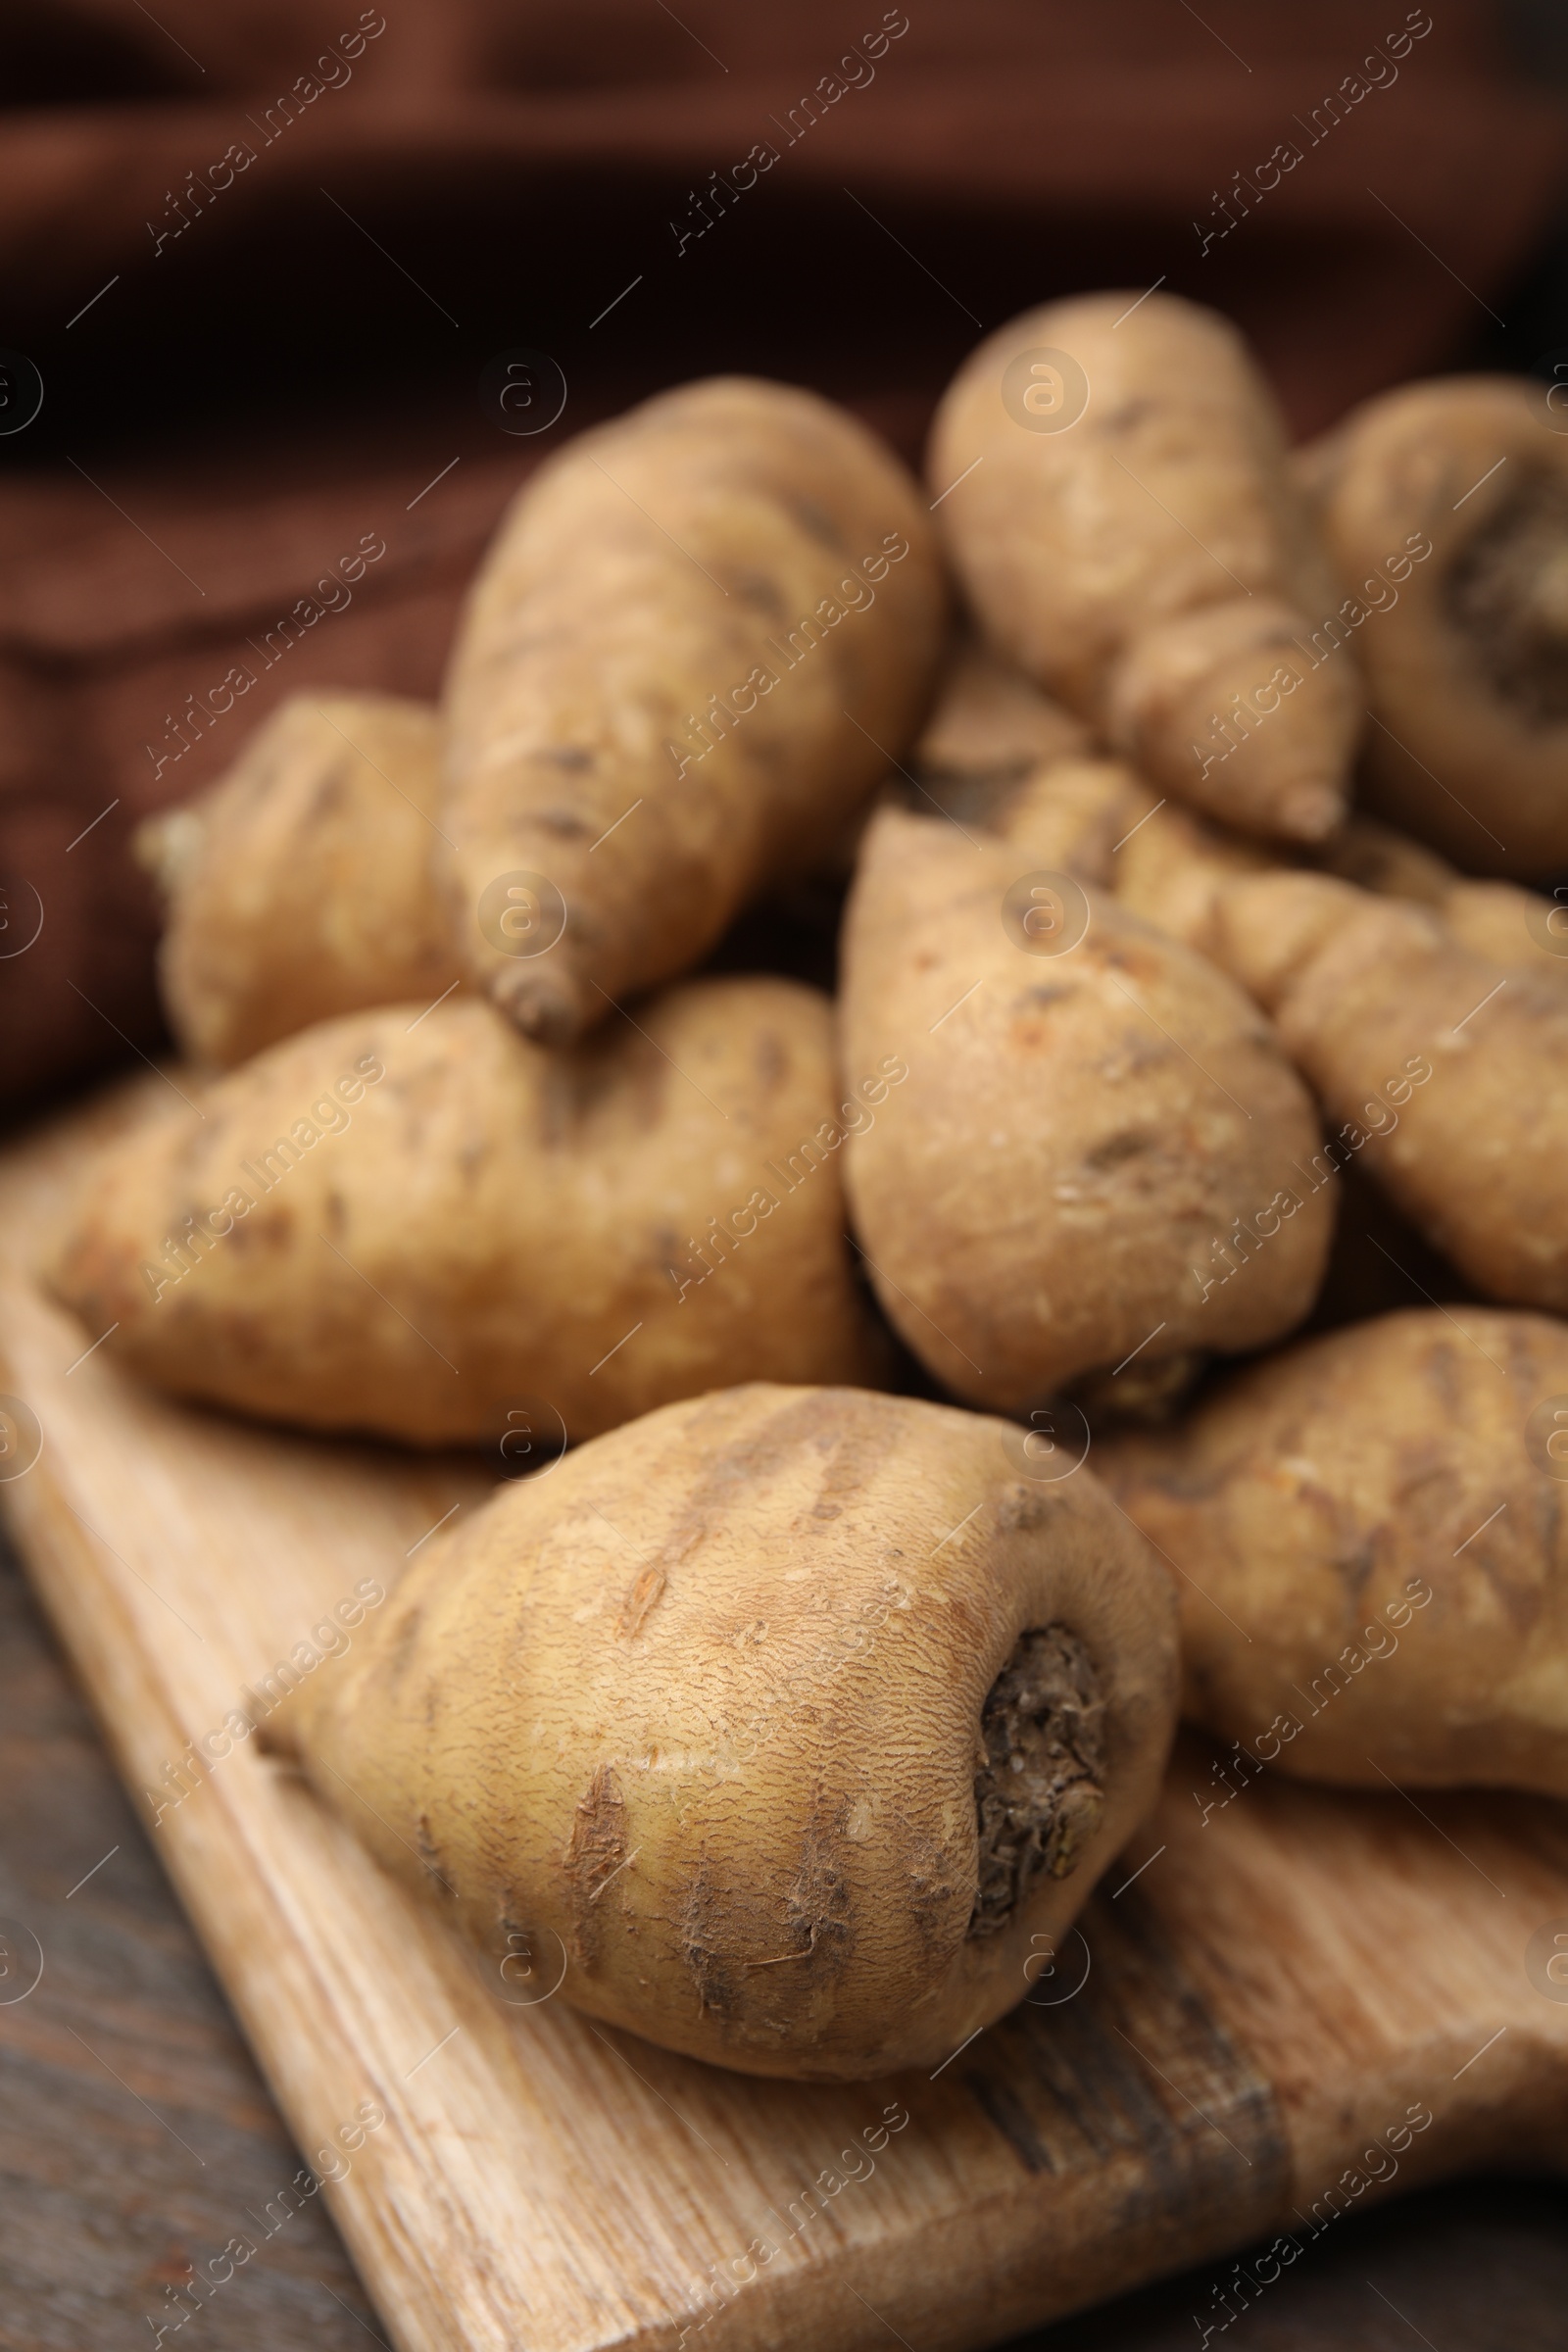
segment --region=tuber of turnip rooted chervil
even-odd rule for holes
[[[1568,862],[1568,441],[1556,392],[1522,378],[1480,375],[1414,384],[1379,395],[1301,455],[1300,475],[1312,493],[1344,594],[1341,629],[1353,634],[1365,672],[1372,718],[1364,748],[1369,805],[1473,872],[1530,879]]]
[[[1324,844],[1290,852],[1288,865],[1256,839],[1233,832],[1169,800],[1158,800],[1147,783],[1122,762],[1059,756],[991,793],[984,803],[988,822],[1045,865],[1060,865],[1079,880],[1113,890],[1121,906],[1213,958],[1218,950],[1214,908],[1225,886],[1244,875],[1307,869],[1336,876],[1381,897],[1402,900],[1431,910],[1456,945],[1558,988],[1568,987],[1568,891],[1553,898],[1506,881],[1474,879],[1458,872],[1433,852],[1376,820],[1355,813]]]
[[[1376,898],[1338,877],[1284,871],[1234,880],[1217,893],[1211,923],[1211,952],[1272,1014],[1282,1042],[1313,1086],[1328,1115],[1329,1137],[1321,1174],[1352,1155],[1437,1249],[1485,1295],[1513,1304],[1568,1310],[1568,996],[1558,978],[1494,962],[1461,943],[1437,913],[1413,904]]]
[[[896,1052],[909,1072],[872,1125],[849,1138],[845,1190],[882,1307],[909,1347],[955,1395],[1000,1410],[1024,1410],[1089,1372],[1115,1374],[1114,1396],[1183,1377],[1202,1355],[1260,1347],[1287,1334],[1308,1311],[1327,1257],[1335,1194],[1298,1173],[1321,1140],[1312,1102],[1266,1021],[1225,972],[1056,866],[1068,834],[1031,829],[1002,841],[886,807],[868,827],[846,921],[841,1014],[845,1066],[857,1070]],[[1123,774],[1107,763],[1077,763],[1069,772],[1091,792]],[[1036,805],[1027,785],[1010,807],[1017,821]]]
[[[446,684],[447,784],[444,804],[455,939],[473,977],[522,1030],[548,1044],[567,1043],[605,1016],[616,1001],[693,965],[764,882],[804,870],[834,844],[854,808],[905,750],[928,700],[947,601],[923,499],[895,456],[849,415],[804,390],[724,377],[666,393],[569,443],[519,493],[468,597]]]
[[[548,1477],[517,1481],[427,1547],[351,1654],[299,1690],[268,1727],[385,1865],[446,1906],[501,1970],[520,1950],[539,1985],[592,2016],[692,2056],[761,2075],[841,2080],[940,2063],[1027,1994],[1097,1880],[1153,1801],[1176,1709],[1175,1604],[1167,1573],[1084,1468],[1054,1484],[1035,1483],[1023,1430],[941,1405],[846,1390],[749,1386],[665,1408],[571,1453]]]
[[[87,1175],[51,1271],[55,1288],[122,1362],[174,1392],[311,1429],[368,1431],[419,1446],[486,1442],[516,1462],[536,1445],[594,1434],[673,1398],[749,1378],[873,1381],[880,1348],[852,1273],[836,1155],[818,1140],[866,1110],[863,1100],[840,1103],[829,1004],[816,991],[780,979],[712,978],[676,984],[570,1053],[554,1054],[522,1038],[483,1000],[387,1007],[309,1028],[196,1096],[111,1143]]]
[[[1382,1790],[1410,1783],[1501,1785],[1568,1794],[1568,1327],[1547,1316],[1468,1306],[1399,1311],[1308,1341],[1238,1372],[1183,1421],[1158,1431],[1111,1432],[1095,1455],[1114,1495],[1179,1572],[1186,1713],[1241,1750],[1198,1793],[1209,1806],[1230,1800],[1260,1768]]]
[[[1214,314],[1168,295],[1098,294],[1070,298],[1020,317],[983,342],[946,392],[933,432],[928,471],[948,551],[985,630],[1020,666],[1088,719],[1163,790],[1250,831],[1315,841],[1343,816],[1363,699],[1352,651],[1317,651],[1314,633],[1340,598],[1304,503],[1291,478],[1282,422],[1265,382],[1237,331]]]
[[[166,1011],[182,1048],[193,1059],[225,1069],[317,1020],[390,1002],[430,1003],[456,985],[460,970],[431,867],[439,794],[439,723],[433,707],[386,695],[300,694],[279,707],[249,738],[232,767],[203,795],[145,821],[136,838],[137,857],[155,875],[167,904],[159,978]]]

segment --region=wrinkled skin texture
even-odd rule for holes
[[[1474,872],[1528,878],[1568,864],[1568,438],[1548,428],[1542,388],[1521,378],[1478,376],[1408,385],[1368,402],[1302,457],[1301,464],[1343,589],[1372,611],[1355,632],[1374,719],[1365,746],[1367,798],[1373,808]],[[1398,577],[1407,549],[1424,542],[1431,551]]]
[[[138,856],[157,875],[168,903],[159,977],[170,1023],[190,1058],[225,1069],[318,1019],[391,1002],[430,1003],[458,979],[458,965],[429,863],[439,794],[439,725],[432,707],[382,696],[302,695],[284,704],[250,737],[232,769],[197,801],[148,820],[138,836]]]
[[[814,991],[779,979],[714,979],[681,984],[568,1056],[531,1046],[483,1002],[455,1000],[420,1020],[408,1004],[317,1026],[217,1083],[201,1098],[202,1121],[180,1111],[111,1146],[93,1174],[52,1273],[55,1287],[97,1335],[119,1322],[104,1349],[165,1387],[284,1422],[372,1432],[419,1445],[500,1441],[511,1430],[588,1437],[667,1400],[744,1377],[871,1380],[878,1369],[849,1263],[835,1149],[801,1157],[802,1139],[823,1135],[836,1109],[830,1008]],[[223,1209],[230,1229],[193,1245],[186,1215]],[[695,1254],[715,1217],[731,1238]],[[751,1214],[736,1216],[761,1190],[778,1203]],[[185,1235],[185,1274],[165,1245]],[[255,1202],[238,1211],[231,1187]]]
[[[691,966],[761,885],[823,855],[919,724],[940,642],[946,601],[924,501],[897,460],[854,419],[811,394],[759,381],[723,377],[665,394],[570,443],[518,494],[470,594],[448,676],[446,830],[455,933],[471,975],[527,1034],[558,1045],[578,1036],[622,997]],[[566,905],[565,930],[547,954],[504,955],[475,917],[486,887],[512,871],[544,875]]]
[[[1353,1786],[1475,1784],[1512,1786],[1568,1797],[1568,1484],[1546,1472],[1544,1436],[1527,1446],[1526,1423],[1540,1402],[1568,1393],[1568,1329],[1544,1316],[1470,1307],[1396,1312],[1301,1345],[1239,1373],[1181,1425],[1159,1433],[1114,1434],[1096,1451],[1102,1475],[1129,1513],[1183,1574],[1180,1581],[1186,1714],[1274,1770]],[[1557,1468],[1568,1474],[1568,1412],[1556,1431]]]
[[[1352,885],[1320,875],[1278,873],[1230,883],[1216,901],[1214,953],[1274,1015],[1282,1041],[1324,1103],[1330,1129],[1439,1251],[1485,1294],[1512,1304],[1568,1309],[1568,998],[1559,980],[1493,962],[1464,947],[1431,911],[1413,905],[1373,899]]]
[[[761,2075],[853,2080],[942,2060],[1026,1994],[1028,1956],[1062,1932],[1154,1797],[1175,1713],[1175,1608],[1166,1574],[1085,1470],[1054,1486],[1018,1476],[1016,1428],[921,1401],[839,1391],[754,1386],[672,1406],[569,1454],[547,1479],[517,1481],[419,1558],[353,1650],[268,1722],[386,1866],[453,1907],[496,1966],[514,1934],[541,1983],[591,2015],[686,2054]],[[981,1713],[1025,1633],[1053,1626],[1083,1647],[1099,1696],[1100,1802],[1059,1876],[1037,1871],[1007,1915],[971,1934],[980,1894],[976,1779],[988,1762]]]
[[[1350,652],[1315,663],[1308,638],[1339,598],[1304,506],[1290,476],[1281,417],[1240,336],[1217,316],[1171,296],[1153,295],[1125,317],[1134,295],[1076,296],[1018,318],[978,347],[946,394],[933,428],[929,471],[944,541],[985,631],[1017,664],[1084,717],[1164,790],[1250,831],[1316,840],[1343,815],[1362,699]],[[1051,348],[1067,353],[1088,375],[1088,406],[1062,430],[1030,430],[1003,400],[1004,372],[1018,356]],[[1250,714],[1228,749],[1214,722],[1237,707]]]
[[[846,1068],[856,1072],[896,1052],[910,1068],[872,1129],[850,1140],[846,1182],[852,1211],[884,1309],[920,1359],[957,1396],[1000,1409],[1023,1409],[1084,1373],[1116,1366],[1135,1349],[1146,1369],[1189,1352],[1255,1348],[1284,1335],[1307,1312],[1323,1268],[1332,1225],[1332,1187],[1310,1195],[1293,1167],[1316,1149],[1319,1130],[1306,1093],[1257,1011],[1219,970],[1091,890],[1088,934],[1067,954],[1031,955],[1003,927],[1003,900],[1012,882],[1048,863],[1040,844],[966,840],[952,827],[888,808],[869,827],[846,922],[842,1016]],[[1239,1217],[1250,1224],[1293,1187],[1300,1205],[1282,1209],[1265,1246],[1229,1281],[1223,1246]]]

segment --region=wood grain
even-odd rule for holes
[[[30,1405],[44,1432],[40,1459],[2,1490],[32,1572],[308,2162],[331,2145],[348,2171],[321,2191],[399,2346],[633,2347],[855,2347],[901,2334],[929,2352],[976,2344],[1282,2227],[1301,2244],[1376,2195],[1482,2162],[1559,2163],[1568,2080],[1568,2007],[1538,1991],[1524,1964],[1530,1935],[1568,1914],[1568,1833],[1562,1808],[1513,1797],[1345,1797],[1263,1777],[1204,1823],[1193,1792],[1211,1797],[1210,1750],[1183,1747],[1155,1817],[1085,1916],[1088,1982],[1060,2001],[1083,1966],[1076,1940],[1021,2008],[928,2077],[830,2089],[736,2079],[592,2027],[554,1998],[514,2002],[554,1980],[544,1953],[511,1983],[383,1877],[299,1782],[242,1740],[172,1799],[169,1773],[362,1577],[382,1580],[444,1513],[483,1494],[473,1466],[299,1441],[172,1405],[126,1383],[31,1283],[26,1264],[83,1145],[78,1119],[45,1133],[0,1170],[2,1387]],[[1414,2105],[1433,2118],[1404,2149],[1359,2162]],[[346,2151],[362,2102],[387,2121]]]
[[[5,2352],[124,2352],[168,2315],[194,2264],[217,2252],[290,2182],[301,2162],[56,1654],[0,1535],[0,1913],[33,1935],[47,1956],[43,1980],[21,1999],[19,1983],[0,1984],[0,2347]],[[367,2352],[372,2313],[318,2196],[298,2208],[200,2319],[204,2352],[270,2352],[309,2341],[313,2352]]]

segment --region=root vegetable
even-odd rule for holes
[[[166,1010],[182,1047],[196,1060],[224,1069],[318,1019],[406,999],[428,1004],[459,977],[447,919],[431,875],[439,780],[439,726],[433,708],[388,696],[299,696],[284,704],[253,734],[232,769],[198,800],[146,820],[136,850],[162,885],[168,909],[159,971]]]
[[[957,1396],[1001,1409],[1025,1409],[1082,1375],[1138,1358],[1136,1378],[1180,1381],[1199,1353],[1253,1348],[1284,1336],[1309,1309],[1331,1237],[1331,1193],[1311,1193],[1296,1170],[1319,1143],[1311,1102],[1262,1018],[1220,970],[1097,893],[1050,875],[1043,846],[989,841],[888,808],[872,819],[847,916],[842,1010],[846,1067],[858,1071],[896,1054],[909,1071],[872,1129],[850,1138],[846,1183],[854,1220],[885,1310],[914,1353]],[[1233,1275],[1236,1232],[1268,1221],[1267,1244]]]
[[[1058,760],[1031,774],[995,812],[994,829],[1041,866],[1059,865],[1080,881],[1113,891],[1123,908],[1202,954],[1208,952],[1214,900],[1221,887],[1240,874],[1275,869],[1276,859],[1255,841],[1219,828],[1179,804],[1159,799],[1133,769],[1119,761],[1079,758]]]
[[[1568,439],[1549,428],[1542,389],[1518,378],[1482,376],[1409,385],[1364,404],[1301,461],[1351,614],[1374,719],[1366,741],[1366,792],[1374,808],[1474,872],[1525,878],[1568,863]]]
[[[1347,882],[1321,875],[1282,872],[1236,880],[1214,902],[1214,953],[1274,1016],[1282,1042],[1314,1087],[1329,1115],[1331,1155],[1355,1155],[1437,1250],[1486,1296],[1520,1305],[1568,1307],[1568,995],[1558,982],[1474,955],[1428,908],[1370,897]]]
[[[1316,868],[1376,894],[1429,907],[1457,945],[1556,986],[1568,985],[1568,905],[1508,882],[1472,880],[1419,844],[1373,819],[1354,814],[1332,838],[1310,852],[1292,852],[1288,866],[1261,845],[1156,796],[1134,771],[1118,762],[1062,758],[1041,767],[988,804],[992,826],[1047,864],[1060,864],[1079,879],[1113,889],[1122,906],[1208,956],[1216,951],[1213,910],[1224,886],[1243,875]]]
[[[1519,967],[1556,984],[1568,984],[1568,906],[1562,900],[1501,880],[1482,881],[1460,874],[1434,853],[1374,819],[1357,815],[1326,849],[1321,860],[1324,869],[1372,891],[1431,906],[1454,939],[1466,948],[1500,964]]]
[[[664,395],[569,444],[520,493],[470,594],[445,695],[449,741],[444,815],[468,970],[526,1034],[556,1045],[580,1036],[619,999],[692,965],[764,881],[808,866],[906,746],[922,715],[944,620],[944,593],[923,501],[894,457],[848,416],[804,391],[742,379],[715,379]]]
[[[1303,503],[1291,480],[1281,417],[1240,336],[1216,316],[1168,295],[1073,297],[1021,317],[983,343],[946,393],[934,429],[929,466],[945,539],[969,598],[994,643],[1128,755],[1156,785],[1244,829],[1313,841],[1341,819],[1362,705],[1352,653],[1318,660],[1305,641],[1339,598]]]
[[[419,1445],[504,1441],[538,1405],[543,1429],[586,1437],[667,1400],[742,1378],[871,1380],[880,1365],[850,1266],[834,1149],[837,1105],[829,1005],[815,992],[784,981],[712,979],[679,985],[570,1055],[530,1045],[482,1001],[386,1008],[311,1028],[205,1091],[198,1119],[180,1112],[109,1148],[56,1259],[54,1286],[123,1363],[173,1391],[309,1428],[366,1430]]]
[[[1108,1436],[1095,1456],[1121,1504],[1180,1570],[1185,1713],[1244,1750],[1240,1781],[1261,1760],[1271,1769],[1354,1786],[1466,1783],[1519,1787],[1568,1797],[1568,1329],[1545,1316],[1470,1307],[1398,1312],[1316,1339],[1237,1374],[1180,1427]]]
[[[575,1451],[546,1480],[519,1480],[427,1549],[334,1672],[305,1684],[271,1724],[385,1865],[441,1900],[492,1956],[526,1945],[578,2009],[686,2054],[762,2075],[852,2080],[940,2061],[1029,1992],[1032,1957],[1060,1936],[1155,1795],[1175,1705],[1174,1604],[1164,1571],[1084,1470],[1054,1486],[1017,1475],[1017,1429],[939,1405],[845,1391],[755,1386],[671,1406]]]

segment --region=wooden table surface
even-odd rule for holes
[[[6,2352],[128,2352],[173,2317],[191,2249],[224,2242],[288,2182],[300,2161],[18,1571],[8,1554],[0,1570],[0,1916],[32,1931],[49,1955],[43,1978],[25,1999],[0,2002],[0,2344]],[[1251,2352],[1408,2352],[1424,2340],[1434,2352],[1559,2352],[1568,2336],[1568,2188],[1536,2181],[1490,2181],[1430,2192],[1354,2221],[1234,2325]],[[322,2204],[305,2206],[178,2333],[195,2352],[345,2352],[384,2338]],[[1193,2345],[1229,2265],[1219,2263],[1033,2336],[1029,2352],[1173,2352]]]

